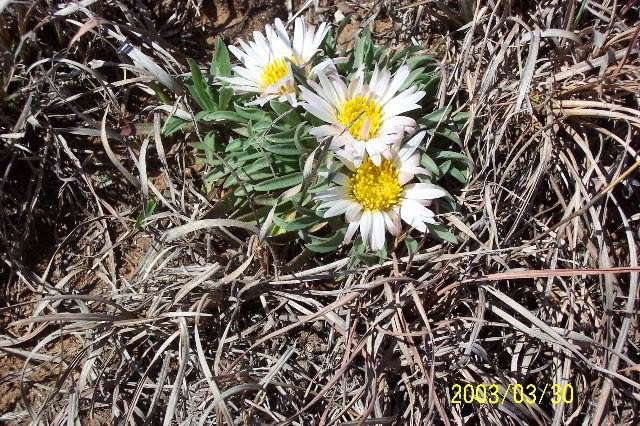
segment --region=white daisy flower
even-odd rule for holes
[[[302,104],[305,109],[328,124],[313,128],[310,132],[319,139],[333,137],[330,146],[333,150],[343,147],[348,151],[352,151],[355,165],[359,166],[365,160],[365,151],[376,166],[380,166],[383,157],[389,160],[391,156],[390,145],[402,140],[405,133],[414,134],[416,121],[401,114],[421,107],[417,104],[425,95],[425,91],[418,91],[416,85],[397,93],[408,77],[410,72],[408,66],[401,66],[393,76],[387,69],[381,70],[376,66],[368,84],[364,84],[364,71],[359,69],[348,87],[341,77],[335,74],[328,75],[320,70],[318,74],[319,83],[309,80],[308,84],[313,90],[301,86]]]
[[[291,66],[298,67],[305,76],[310,77],[312,69],[310,63],[312,59],[329,30],[329,26],[326,22],[321,24],[316,31],[315,26],[305,24],[303,17],[295,19],[293,40],[291,41],[282,21],[276,18],[274,28],[268,23],[265,27],[266,36],[258,31],[254,32],[254,41],[238,40],[242,49],[229,45],[229,49],[241,62],[243,66],[234,66],[233,70],[236,76],[228,78],[221,78],[221,80],[229,82],[236,93],[259,93],[257,99],[249,103],[263,105],[271,99],[290,102],[294,107],[297,103],[297,91]]]
[[[344,214],[348,227],[344,240],[345,244],[349,242],[359,227],[364,244],[376,251],[382,249],[385,243],[385,229],[397,236],[401,233],[400,219],[421,232],[426,232],[428,223],[435,223],[434,212],[427,208],[434,199],[445,196],[446,192],[437,186],[429,183],[409,183],[416,174],[429,174],[419,164],[419,153],[414,153],[426,133],[421,131],[399,149],[400,144],[396,143],[392,146],[390,159],[382,158],[379,165],[374,164],[371,158],[367,158],[360,166],[356,166],[348,151],[338,150],[337,155],[351,172],[347,174],[337,173],[332,180],[339,185],[319,193],[315,198],[321,202],[319,209],[327,209],[324,213],[325,218]]]

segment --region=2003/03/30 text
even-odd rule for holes
[[[506,388],[502,385],[492,384],[488,385],[482,384],[453,384],[451,402],[453,404],[487,403],[492,404],[502,404],[507,400],[516,404],[540,404],[545,396],[550,399],[550,403],[554,405],[562,403],[573,403],[574,391],[572,384],[553,384],[549,383],[542,386],[537,386],[533,384],[508,384]]]

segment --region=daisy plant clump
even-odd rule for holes
[[[198,160],[208,167],[202,182],[213,206],[207,216],[241,220],[259,226],[263,238],[276,248],[282,262],[293,268],[322,253],[341,251],[356,261],[374,261],[385,258],[388,250],[414,253],[425,235],[455,243],[455,237],[439,224],[438,215],[455,209],[454,200],[447,190],[459,190],[466,182],[472,162],[460,152],[458,133],[467,118],[438,106],[439,72],[431,56],[419,54],[421,47],[415,45],[397,52],[374,44],[367,29],[350,49],[339,49],[336,41],[346,22],[334,29],[325,23],[315,26],[298,17],[288,29],[280,20],[265,26],[264,32],[254,32],[252,39],[228,46],[218,37],[210,68],[205,72],[190,60],[191,74],[185,83],[194,102],[165,121],[165,134],[183,131],[198,139],[193,144]],[[239,61],[232,66],[230,52]]]

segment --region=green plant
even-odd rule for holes
[[[422,184],[440,183],[447,188],[465,183],[472,165],[470,159],[455,150],[460,143],[456,131],[466,118],[463,114],[452,115],[448,108],[434,110],[440,76],[431,56],[418,54],[421,48],[412,46],[394,53],[385,47],[373,44],[369,30],[365,30],[351,49],[338,52],[335,41],[338,35],[327,29],[317,55],[314,49],[312,61],[293,48],[290,58],[274,59],[260,69],[253,63],[259,60],[259,48],[274,37],[269,25],[266,32],[271,38],[242,44],[245,51],[233,50],[247,68],[235,67],[233,72],[228,49],[219,37],[208,72],[203,72],[194,61],[189,61],[191,73],[185,84],[198,109],[191,121],[172,116],[165,124],[164,131],[167,135],[195,126],[198,140],[192,144],[200,161],[208,166],[203,180],[207,193],[215,189],[220,195],[213,208],[212,215],[245,221],[261,228],[262,236],[288,253],[308,258],[314,253],[334,252],[352,237],[345,238],[348,223],[337,216],[328,217],[318,211],[318,197],[335,187],[331,179],[345,170],[344,153],[359,156],[348,146],[337,149],[333,145],[342,138],[359,139],[359,132],[369,132],[361,143],[364,157],[355,159],[356,168],[370,156],[379,167],[380,157],[367,139],[384,130],[385,105],[391,104],[366,84],[376,82],[382,90],[394,90],[417,104],[398,118],[416,124],[408,127],[409,136],[415,132],[427,138],[417,148],[420,166],[412,176]],[[337,123],[327,123],[312,105],[321,87],[319,83],[340,86],[343,78],[345,85],[365,84],[360,90],[369,94],[354,96],[352,109]],[[387,254],[387,246],[361,236],[355,239],[350,252],[356,260],[384,259]],[[397,230],[393,250],[402,240],[408,253],[418,246],[409,229]],[[429,218],[428,226],[434,238],[456,242],[452,234]],[[445,196],[437,207],[443,212],[455,209],[455,202],[447,192],[438,188],[437,197]],[[324,127],[341,127],[333,136],[319,135]],[[399,148],[403,144],[383,145],[387,149]],[[276,21],[276,30],[284,31],[282,24]],[[369,248],[373,246],[375,253],[372,258]],[[399,142],[405,141],[404,130]],[[422,222],[416,222],[417,227],[422,229]]]

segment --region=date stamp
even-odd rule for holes
[[[561,403],[572,403],[574,398],[574,390],[572,384],[563,384],[549,383],[542,386],[537,386],[533,384],[513,384],[509,383],[506,388],[502,385],[494,384],[454,384],[451,389],[453,393],[450,402],[453,404],[467,404],[476,403],[483,404],[488,403],[493,405],[498,404],[503,404],[507,401],[517,404],[540,404],[546,396],[552,405],[557,405]]]

